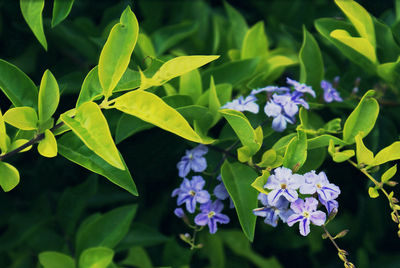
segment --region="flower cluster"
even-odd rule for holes
[[[341,102],[344,100],[341,98],[339,93],[334,87],[331,83],[325,80],[322,80],[320,85],[324,92],[324,98],[325,102],[329,103],[334,101]],[[337,85],[339,81],[339,77],[335,77],[334,80],[334,84]]]
[[[251,94],[245,98],[241,95],[239,98],[225,104],[222,108],[233,109],[239,111],[248,111],[254,113],[258,113],[259,107],[257,103],[256,104],[257,99],[256,95],[262,92],[266,92],[273,95],[266,104],[264,108],[265,114],[269,117],[273,117],[272,128],[276,131],[281,132],[286,129],[287,123],[294,124],[296,120],[295,117],[299,110],[299,104],[307,109],[310,107],[303,97],[305,93],[309,94],[314,97],[316,96],[311,87],[291,79],[287,77],[287,82],[290,87],[269,86],[262,88],[252,90]],[[289,88],[293,87],[293,91]]]
[[[208,148],[203,145],[199,145],[191,150],[187,150],[186,153],[177,164],[179,175],[183,180],[179,188],[173,190],[172,197],[177,196],[177,205],[179,206],[184,205],[188,213],[192,214],[196,213],[198,203],[200,211],[194,218],[194,223],[199,226],[203,226],[208,225],[210,233],[214,234],[217,230],[217,223],[225,224],[229,223],[229,217],[221,213],[224,207],[222,200],[230,198],[228,193],[219,175],[217,179],[222,182],[216,186],[213,191],[216,198],[216,200],[212,201],[209,191],[205,190],[204,187],[206,183],[202,176],[198,175],[194,175],[190,181],[187,177],[190,171],[199,172],[203,172],[207,167],[207,162],[204,156],[208,153]],[[174,210],[176,217],[188,219],[183,208],[179,207]],[[231,206],[233,206],[232,199],[231,201]]]
[[[253,209],[253,213],[257,216],[265,217],[265,223],[275,227],[280,219],[289,226],[293,226],[297,222],[299,222],[300,235],[306,236],[310,231],[310,223],[320,226],[324,224],[326,220],[326,214],[317,209],[319,203],[325,207],[329,215],[337,212],[338,207],[338,203],[335,199],[339,196],[340,192],[339,187],[329,182],[324,171],[317,174],[314,170],[303,175],[293,174],[290,169],[283,167],[279,167],[274,170],[274,174],[270,176],[264,188],[270,191],[268,195],[260,193],[258,198],[265,207]],[[304,199],[300,198],[299,194],[306,197]]]

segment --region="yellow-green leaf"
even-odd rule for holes
[[[57,82],[55,78],[52,73],[48,70],[46,70],[43,75],[40,86],[39,93],[38,107],[39,123],[43,123],[50,119],[56,110],[59,102],[60,97],[59,92],[59,87]]]
[[[128,66],[134,48],[137,41],[139,28],[136,17],[128,6],[121,15],[120,22],[113,27],[103,48],[100,55],[98,68],[98,72],[100,83],[103,89],[103,95],[107,97],[111,96],[113,90],[121,78]]]
[[[375,36],[375,30],[373,22],[371,17],[369,13],[360,5],[356,1],[350,0],[334,0],[337,5],[344,13],[355,27],[360,36],[366,38],[374,48],[376,43]]]
[[[335,152],[333,155],[333,161],[338,163],[346,161],[355,155],[355,154],[354,150],[344,150],[346,151],[339,152]]]
[[[57,142],[53,134],[50,130],[45,130],[44,135],[44,139],[39,142],[38,147],[38,151],[42,156],[50,158],[57,156]]]
[[[74,2],[74,0],[54,0],[52,16],[51,26],[54,27],[64,20],[68,15],[70,12]]]
[[[24,130],[33,130],[37,129],[38,123],[38,118],[36,112],[33,108],[29,107],[15,107],[17,108],[12,108],[5,113],[3,117],[5,122],[17,128]]]
[[[384,183],[388,181],[396,174],[397,170],[397,164],[396,164],[393,166],[384,173],[381,178],[381,181]]]
[[[200,67],[212,61],[216,60],[220,56],[208,56],[196,55],[194,56],[182,56],[174,58],[170,60],[163,64],[160,68],[151,78],[146,78],[144,75],[142,78],[140,89],[144,90],[153,86],[159,86],[163,84],[176,77],[178,77],[184,74]]]
[[[295,171],[296,171],[301,168],[302,164],[303,165],[307,158],[307,136],[304,131],[300,130],[298,130],[297,134],[289,143],[286,149],[286,151],[283,160],[283,166],[284,166]]]
[[[241,50],[241,58],[243,59],[252,58],[256,57],[261,56],[268,52],[268,40],[266,34],[265,35],[264,22],[260,21],[250,28],[247,32],[244,38],[243,43]]]
[[[372,187],[369,187],[368,192],[368,193],[371,198],[375,198],[379,197],[379,193],[378,190]]]
[[[202,93],[202,83],[201,76],[199,70],[196,69],[180,76],[179,85],[179,94],[187,95],[191,97],[195,103],[198,100]]]
[[[7,151],[11,151],[15,149],[20,147],[30,141],[27,139],[16,139],[18,140],[14,140],[9,147],[9,150]],[[32,145],[24,149],[19,152],[22,153],[28,151],[32,148]]]
[[[8,147],[7,136],[6,131],[5,124],[1,110],[0,111],[0,149],[2,153],[5,153],[7,151]]]
[[[269,149],[271,150],[268,150],[263,153],[261,161],[257,165],[261,167],[266,167],[272,164],[276,161],[277,157],[277,154],[275,150],[273,149]]]
[[[213,126],[221,117],[221,116],[218,112],[221,106],[217,93],[214,81],[213,76],[211,76],[210,84],[209,99],[209,109],[214,118],[213,119]]]
[[[54,267],[61,268],[75,268],[75,262],[73,258],[67,255],[62,253],[49,251],[47,251],[40,253],[38,257],[40,264],[43,265],[43,268],[56,268]]]
[[[400,142],[394,142],[394,143],[386,147],[376,154],[375,159],[374,157],[373,165],[379,165],[387,162],[392,161],[399,159],[400,159]]]
[[[364,144],[362,138],[360,134],[357,134],[355,138],[356,146],[356,155],[358,164],[362,164],[369,165],[373,162],[374,159],[373,152],[368,149]]]
[[[119,169],[124,170],[125,168],[110,132],[107,121],[96,103],[91,102],[87,102],[76,108],[76,113],[74,118],[69,117],[67,114],[62,114],[60,117],[63,122],[70,127],[73,132],[82,140],[87,147],[111,165]]]
[[[90,248],[83,251],[79,259],[79,268],[107,268],[111,263],[114,255],[114,251],[112,249],[104,247],[93,247],[95,248]]]
[[[9,164],[4,162],[0,162],[0,185],[5,192],[7,192],[11,190],[17,185],[18,185],[20,178],[18,170],[16,168]]]
[[[270,172],[265,170],[261,173],[263,174],[255,179],[255,181],[250,185],[258,191],[262,193],[266,194],[270,193],[264,187],[264,186],[267,182],[270,175]]]
[[[358,52],[367,58],[373,63],[377,63],[377,59],[374,47],[370,43],[367,38],[361,37],[352,37],[346,30],[338,29],[333,31],[330,34],[331,37],[334,38],[349,47],[350,47]]]
[[[144,91],[136,90],[125,94],[115,99],[115,103],[113,107],[125,113],[135,116],[142,120],[157,126],[167,131],[171,132],[188,140],[200,143],[211,143],[212,140],[206,140],[201,138],[192,128],[182,115],[170,106],[165,103],[161,98],[152,93]]]
[[[20,0],[20,8],[23,16],[28,25],[40,43],[41,43],[45,50],[47,50],[47,43],[43,28],[42,13],[44,6],[44,0]]]

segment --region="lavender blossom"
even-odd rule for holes
[[[286,79],[287,84],[288,84],[294,87],[295,91],[303,93],[307,93],[314,97],[315,99],[316,95],[314,91],[311,86],[307,86],[307,85],[303,83],[299,83],[298,81],[293,80],[289,78]]]
[[[304,183],[304,179],[302,175],[292,174],[291,170],[287,168],[283,167],[279,167],[274,170],[274,174],[269,177],[267,182],[264,187],[264,188],[272,190],[268,195],[268,203],[272,206],[276,206],[280,197],[282,196],[286,198],[290,202],[294,202],[298,197],[297,189]]]
[[[339,92],[333,87],[331,83],[325,80],[322,80],[320,86],[321,84],[321,87],[324,91],[324,100],[328,103],[335,101],[340,102],[344,101],[343,100],[340,96]]]
[[[196,224],[196,225],[203,226],[208,225],[210,233],[212,234],[216,233],[217,229],[217,223],[226,224],[230,221],[229,217],[221,213],[223,206],[222,202],[218,200],[214,201],[215,202],[210,201],[200,206],[201,212],[196,216],[194,220]]]
[[[234,204],[223,182],[222,181],[221,175],[219,175],[216,179],[222,183],[219,184],[215,187],[213,192],[217,199],[222,200],[226,200],[228,197],[230,202],[230,207],[228,208],[234,208]]]
[[[253,95],[260,94],[258,93],[265,92],[271,92],[282,93],[286,93],[290,91],[290,89],[286,87],[271,86],[267,86],[267,87],[257,89],[253,89],[250,94]]]
[[[325,173],[321,172],[317,175],[315,171],[312,171],[305,174],[304,173],[305,183],[300,186],[300,193],[305,194],[313,194],[317,192],[320,198],[326,201],[332,200],[338,197],[340,190],[338,186],[329,182]]]
[[[339,204],[338,203],[336,200],[329,200],[327,201],[323,199],[319,198],[320,203],[326,207],[328,213],[326,214],[330,215],[333,212],[337,213]]]
[[[192,170],[196,172],[200,172],[204,171],[207,167],[207,163],[205,158],[203,156],[208,152],[208,148],[207,147],[203,145],[199,145],[191,150],[186,150],[186,155],[181,158],[181,161],[178,162],[177,167],[179,171],[179,176],[183,178]]]
[[[179,218],[181,218],[185,216],[184,210],[181,208],[177,208],[174,210],[174,214]]]
[[[258,201],[259,199],[264,206],[265,207],[253,209],[253,212],[256,216],[265,217],[265,218],[264,222],[274,227],[276,227],[278,223],[279,218],[284,222],[286,222],[289,216],[293,214],[293,211],[288,208],[289,204],[289,203],[285,198],[281,196],[276,203],[275,206],[270,205],[269,201],[268,203],[268,198],[266,194],[260,193],[258,196]]]
[[[233,100],[233,101],[227,103],[223,106],[220,108],[231,109],[243,112],[244,111],[248,111],[255,114],[259,112],[259,107],[257,103],[256,104],[257,98],[253,95],[249,95],[244,100],[243,96],[238,97],[238,98]]]
[[[264,110],[265,114],[270,117],[274,117],[273,121],[272,122],[272,128],[276,131],[281,132],[285,130],[288,122],[292,124],[294,123],[294,118],[292,118],[286,115],[285,114],[281,105],[278,104],[273,101],[270,101],[265,105]]]
[[[326,219],[326,214],[321,211],[317,211],[318,202],[314,197],[309,197],[304,200],[298,199],[290,205],[290,206],[293,211],[295,213],[288,217],[287,222],[288,226],[293,226],[297,222],[299,222],[299,226],[300,234],[304,236],[308,235],[310,231],[310,221],[315,225],[320,226],[324,224]]]
[[[191,181],[185,178],[179,188],[175,189],[172,193],[172,197],[178,195],[177,201],[177,205],[179,206],[186,202],[186,208],[190,214],[195,212],[197,202],[203,204],[210,200],[210,195],[207,190],[202,190],[205,184],[204,179],[200,176],[193,176]]]

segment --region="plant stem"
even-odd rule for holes
[[[335,240],[326,228],[325,223],[322,227],[326,235],[329,239],[331,242],[335,247],[337,249],[339,258],[344,262],[345,267],[353,267],[355,268],[354,264],[348,261],[346,255],[348,255],[348,253],[344,250],[339,247],[335,241]]]

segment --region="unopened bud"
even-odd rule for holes
[[[339,250],[338,255],[340,259],[344,262],[347,262],[346,254],[347,255],[349,254],[344,250],[340,249],[342,250]]]
[[[334,238],[335,239],[344,237],[349,231],[350,230],[345,229],[347,230],[344,230],[338,233]]]
[[[322,239],[327,239],[328,237],[329,236],[325,233],[322,234]]]
[[[344,267],[349,268],[355,268],[355,265],[353,263],[349,262],[345,262],[344,265]]]
[[[399,238],[400,238],[400,229],[397,233]]]
[[[179,236],[181,240],[187,243],[190,243],[191,238],[190,234],[186,233],[184,234],[180,234]]]
[[[388,184],[386,185],[393,187],[397,185],[399,183],[395,181],[389,181],[385,183]]]
[[[399,201],[397,198],[393,197],[391,199],[392,204],[393,203],[398,203]]]
[[[397,223],[399,223],[396,213],[393,211],[391,214],[392,220]]]

